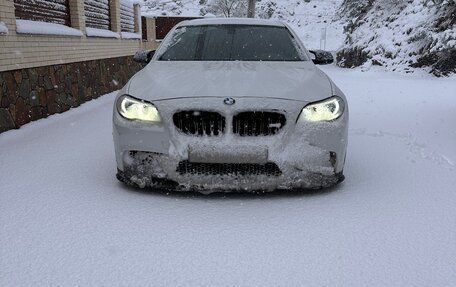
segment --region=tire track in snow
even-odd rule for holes
[[[412,154],[417,155],[421,158],[425,160],[431,161],[436,164],[440,165],[444,165],[451,168],[452,171],[455,166],[455,162],[447,156],[431,148],[424,143],[418,141],[416,137],[409,133],[405,134],[386,132],[380,130],[376,132],[370,132],[366,129],[362,128],[362,129],[350,129],[350,135],[357,136],[366,136],[376,138],[390,138],[403,143]],[[415,163],[414,159],[410,160]]]

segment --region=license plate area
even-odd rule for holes
[[[188,151],[188,161],[191,163],[228,163],[232,164],[241,163],[264,164],[268,163],[268,151],[267,147],[255,146],[241,146],[223,147],[217,146],[204,145],[200,146],[189,146]]]

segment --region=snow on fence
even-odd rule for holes
[[[14,0],[15,11],[17,19],[26,20],[46,22],[68,26],[71,26],[70,14],[69,5],[69,0]]]
[[[120,15],[121,31],[124,32],[134,33],[135,31],[135,18],[134,11],[133,2],[129,0],[121,0],[120,3]]]
[[[16,19],[16,28],[17,33],[24,34],[48,35],[55,35],[78,36],[83,36],[83,34],[80,30],[69,27],[64,25],[46,22],[36,21],[24,20]]]
[[[110,30],[111,28],[110,13],[110,9],[109,0],[84,0],[85,17],[86,27],[99,29],[106,30]]]

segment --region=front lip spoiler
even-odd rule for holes
[[[327,189],[332,187],[325,187],[323,186],[306,189],[302,188],[282,189],[277,189],[273,191],[263,190],[256,190],[234,189],[203,189],[196,186],[189,188],[184,188],[175,181],[167,179],[159,178],[151,178],[150,183],[146,186],[141,186],[132,180],[130,175],[118,169],[116,176],[119,181],[129,186],[139,189],[147,189],[151,191],[178,192],[188,192],[190,193],[195,192],[204,194],[219,193],[253,193],[276,192],[303,192],[303,193],[315,191],[323,191]],[[342,170],[341,172],[334,174],[336,181],[333,186],[335,186],[343,182],[345,179],[345,177]]]

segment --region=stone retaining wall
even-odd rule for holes
[[[18,128],[27,123],[38,119],[45,118],[50,115],[64,112],[85,102],[121,88],[131,76],[141,69],[140,65],[134,62],[132,56],[113,58],[42,67],[0,72],[0,133],[11,129]]]

